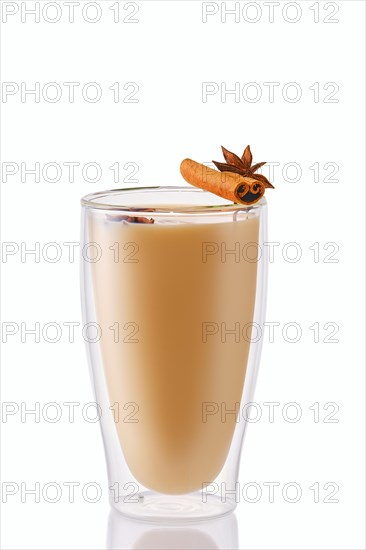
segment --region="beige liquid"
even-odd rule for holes
[[[119,439],[127,464],[137,480],[150,489],[167,494],[179,494],[201,489],[203,483],[214,481],[225,463],[236,424],[235,414],[224,414],[238,406],[242,395],[249,349],[248,339],[223,333],[222,322],[228,331],[239,322],[241,327],[252,322],[255,298],[257,263],[246,261],[231,254],[221,257],[220,252],[210,255],[203,262],[202,251],[206,243],[223,243],[227,250],[233,250],[237,243],[258,243],[259,219],[255,217],[236,222],[188,224],[130,224],[108,220],[101,214],[89,215],[89,240],[99,243],[102,251],[102,258],[92,265],[97,320],[102,329],[101,348],[110,402],[119,404],[119,416],[116,426]],[[209,330],[216,326],[219,332],[203,337],[205,323],[211,323]],[[115,262],[116,243],[119,243],[119,262]],[[116,344],[116,323],[119,323],[119,340]],[[203,412],[213,412],[203,417]]]

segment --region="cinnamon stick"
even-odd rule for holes
[[[263,195],[265,190],[264,183],[253,178],[244,176],[230,171],[218,171],[190,159],[184,159],[180,166],[181,175],[189,184],[206,190],[235,203],[250,205],[258,202]]]

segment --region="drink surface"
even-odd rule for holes
[[[113,221],[105,215],[88,213],[89,241],[98,243],[102,251],[101,259],[92,264],[92,273],[97,321],[103,330],[100,343],[110,404],[119,403],[119,417],[116,427],[121,447],[132,474],[147,488],[166,494],[181,494],[201,489],[203,483],[213,481],[224,465],[236,425],[236,415],[229,412],[239,408],[245,377],[256,291],[257,262],[253,260],[259,232],[259,219],[255,216],[242,220],[219,223],[127,223],[123,221]],[[249,242],[251,248],[249,261],[243,251]]]

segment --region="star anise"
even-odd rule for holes
[[[154,219],[141,216],[116,215],[112,216],[107,214],[107,219],[110,221],[124,221],[130,223],[143,223],[152,224],[154,223]],[[147,212],[153,212],[156,210],[153,208],[135,208],[133,209],[129,209],[131,210]]]
[[[139,217],[133,216],[135,217],[127,216],[125,216],[120,218],[120,219],[130,223],[143,223],[152,224],[154,223],[154,219],[150,218],[151,219],[144,217]]]
[[[262,162],[252,165],[252,155],[249,144],[245,149],[241,158],[240,158],[235,154],[229,151],[222,146],[222,150],[226,163],[216,162],[218,161],[212,161],[220,171],[232,172],[237,173],[245,177],[249,177],[263,183],[266,188],[275,188],[263,174],[258,174],[255,172],[267,162]]]

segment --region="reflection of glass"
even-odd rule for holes
[[[261,245],[265,239],[266,223],[266,199],[251,207],[234,204],[202,190],[184,187],[133,189],[94,194],[83,199],[83,319],[90,330],[88,348],[96,398],[102,409],[101,423],[108,467],[111,504],[128,515],[148,519],[170,518],[174,519],[207,518],[228,513],[235,507],[240,450],[245,429],[244,405],[252,400],[261,344],[260,332],[263,321],[266,267]]]
[[[238,529],[236,516],[232,514],[219,518],[182,525],[169,525],[160,522],[153,524],[129,518],[111,509],[108,525],[107,548],[109,550],[186,550],[235,550],[239,549],[238,538]]]

